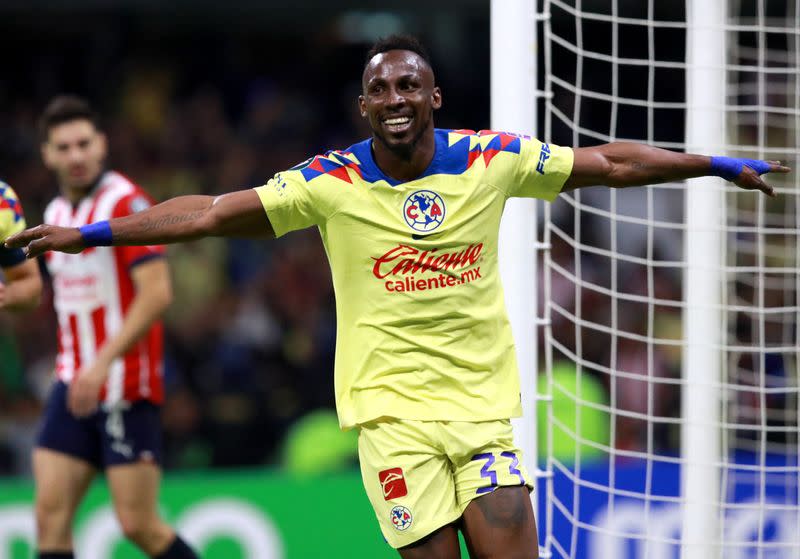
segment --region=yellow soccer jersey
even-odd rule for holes
[[[13,266],[25,260],[24,254],[21,249],[6,249],[2,244],[6,238],[25,229],[26,226],[21,205],[13,189],[5,183],[0,180],[0,267],[8,267]]]
[[[435,130],[436,152],[427,170],[414,181],[400,182],[385,176],[371,155],[371,140],[313,158],[277,176],[256,190],[277,236],[314,225],[319,228],[332,270],[338,322],[335,373],[335,393],[341,427],[348,428],[383,416],[415,420],[478,421],[509,418],[521,414],[518,369],[498,271],[498,234],[502,211],[508,197],[535,197],[553,201],[572,170],[573,150],[504,132]]]

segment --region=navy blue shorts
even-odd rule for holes
[[[143,461],[160,464],[162,439],[159,406],[147,401],[137,401],[122,409],[106,411],[102,408],[85,418],[76,418],[67,407],[67,395],[68,385],[59,381],[54,384],[44,411],[44,418],[37,439],[36,446],[60,452],[88,462],[98,469],[104,469],[111,466]]]

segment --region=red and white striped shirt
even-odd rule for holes
[[[58,316],[58,354],[56,364],[56,378],[68,383],[78,374],[81,368],[92,362],[105,341],[118,333],[135,295],[135,289],[130,271],[135,265],[150,258],[163,256],[165,251],[163,246],[121,247],[92,247],[76,255],[50,251],[46,255],[47,267],[53,279],[55,308]],[[123,357],[115,359],[109,371],[109,377],[100,394],[100,400],[108,405],[145,399],[158,404],[163,401],[163,339],[162,324],[158,320]],[[60,196],[51,201],[44,213],[44,223],[67,227],[77,227],[103,220],[129,215],[152,205],[152,200],[141,188],[119,173],[109,171],[104,173],[95,189],[75,207],[66,199]]]

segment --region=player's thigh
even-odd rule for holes
[[[97,470],[93,465],[81,459],[56,451],[40,447],[33,450],[32,462],[35,487],[35,497],[37,514],[41,520],[54,517],[56,522],[70,522],[78,506]]]
[[[462,529],[471,557],[478,559],[538,559],[538,541],[535,521],[530,496],[526,487],[516,487],[500,487],[485,495],[471,501],[465,510],[462,519]]]
[[[393,548],[406,548],[458,520],[461,512],[457,503],[452,469],[449,461],[434,441],[436,427],[425,422],[403,421],[383,421],[361,426],[359,436],[359,458],[364,486],[375,513],[385,539]],[[447,540],[437,536],[434,543],[438,546],[447,545]],[[413,551],[413,546],[408,552],[410,557],[422,557]],[[451,551],[457,551],[458,547],[456,539]]]
[[[454,476],[459,505],[463,511],[462,528],[474,556],[483,558],[496,557],[520,558],[535,557],[537,553],[535,524],[529,493],[534,488],[533,479],[522,464],[522,453],[514,443],[512,426],[508,419],[487,422],[467,423],[452,422],[446,425],[450,439],[449,447],[453,450],[456,467]]]
[[[461,559],[457,525],[454,523],[442,527],[420,540],[397,550],[403,559]]]
[[[99,439],[92,420],[77,418],[71,414],[67,408],[67,384],[57,381],[52,387],[46,403],[32,458],[36,497],[37,514],[42,521],[46,517],[71,517],[84,494],[100,463]]]

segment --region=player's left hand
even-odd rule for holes
[[[787,173],[791,171],[789,167],[782,165],[780,161],[743,160],[741,171],[735,178],[729,179],[739,187],[748,190],[758,190],[772,197],[776,196],[774,188],[765,183],[761,175],[772,172],[783,173]]]
[[[70,384],[68,392],[68,409],[77,417],[86,417],[92,413],[97,409],[100,391],[107,378],[108,367],[104,364],[99,362],[95,362],[90,366],[83,368],[78,375]]]

